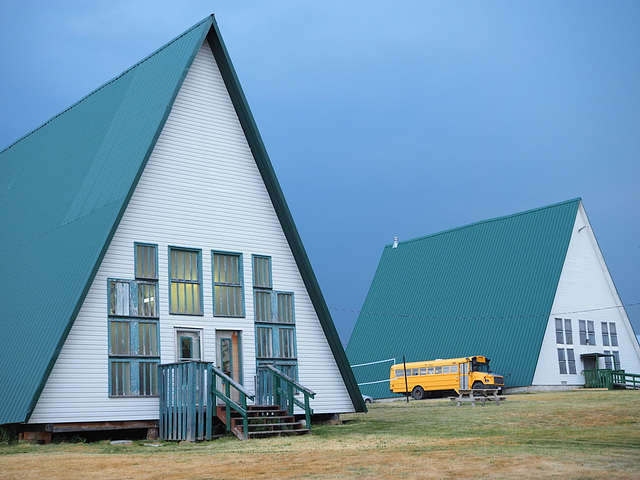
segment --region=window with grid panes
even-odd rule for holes
[[[617,335],[616,324],[610,321],[609,326],[609,330],[610,340],[611,346],[618,346],[618,340]]]
[[[158,280],[157,269],[157,245],[151,244],[135,243],[135,278],[140,279]]]
[[[295,329],[294,296],[292,292],[281,292],[273,290],[271,266],[271,257],[254,255],[252,259],[254,296],[254,317],[256,328],[256,353],[258,366],[262,364],[271,364],[293,378],[297,377],[297,359]]]
[[[157,395],[157,367],[159,363],[159,342],[157,300],[157,245],[134,243],[134,267],[136,280],[108,279],[108,308],[109,376],[109,395],[114,397],[123,396],[144,396]]]
[[[601,322],[602,338],[602,342],[603,346],[608,346],[610,345],[608,328],[608,323],[606,322]]]
[[[557,349],[559,368],[559,373],[562,374],[567,374],[567,366],[565,354],[565,350],[563,348],[559,348]]]
[[[203,311],[201,250],[169,247],[169,270],[170,286],[169,293],[170,313],[174,314],[195,315],[202,315]]]
[[[140,396],[157,395],[157,367],[159,363],[159,343],[158,320],[131,318],[117,318],[109,317],[109,356],[110,396]]]
[[[214,295],[214,316],[244,317],[243,279],[242,276],[242,254],[219,252],[213,252],[212,267],[213,273]]]
[[[572,328],[571,319],[564,319],[564,323],[565,329],[564,328],[565,338],[565,343],[571,345],[573,344]]]
[[[617,351],[612,351],[614,367],[614,369],[621,369],[621,366],[619,352]]]
[[[555,318],[556,328],[556,343],[561,344],[565,343],[564,342],[563,320],[563,318]]]
[[[569,374],[576,374],[576,370],[575,355],[574,350],[570,348],[566,349],[568,370]]]
[[[604,359],[605,369],[612,369],[612,357],[610,356],[605,356]],[[604,349],[604,354],[607,355],[611,355],[611,351],[605,350]]]

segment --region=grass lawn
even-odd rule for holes
[[[146,445],[146,441],[135,442],[131,445],[112,445],[108,442],[39,445],[19,444],[0,445],[0,478],[48,478],[154,479],[161,478],[199,479],[298,479],[351,479],[524,477],[529,478],[640,478],[640,392],[626,391],[582,391],[513,395],[499,405],[457,407],[448,400],[431,400],[372,404],[368,413],[343,415],[344,424],[336,425],[313,425],[313,435],[241,442],[230,436],[213,441],[184,445],[168,442],[156,447]]]

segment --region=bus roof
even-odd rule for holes
[[[478,362],[482,363],[486,363],[490,361],[489,359],[484,356],[480,355],[476,355],[472,356],[447,359],[437,359],[424,361],[414,362],[406,362],[406,368],[417,368],[425,366],[432,366],[463,363],[467,361],[471,360],[475,358]],[[394,369],[399,367],[403,368],[405,364],[400,363],[390,366]]]

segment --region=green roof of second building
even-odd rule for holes
[[[541,208],[490,220],[399,243],[395,249],[391,244],[386,246],[347,348],[347,354],[352,365],[387,359],[414,361],[475,355],[485,355],[493,359],[493,367],[498,373],[507,374],[500,366],[515,365],[507,382],[510,386],[529,385],[532,380],[544,334],[565,259],[580,200],[576,199]],[[379,382],[389,375],[389,363],[354,368],[359,383]],[[389,396],[388,384],[373,383],[362,387],[363,392],[376,397]]]

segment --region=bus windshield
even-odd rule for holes
[[[472,363],[472,371],[474,371],[490,373],[491,371],[489,367],[489,362],[478,362],[474,360]]]

